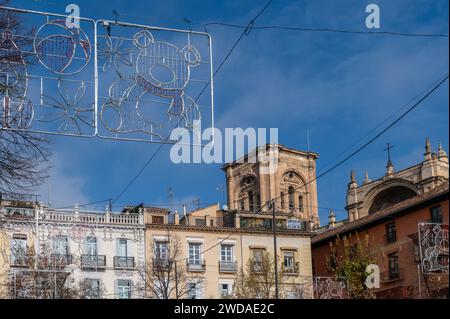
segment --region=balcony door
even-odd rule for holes
[[[192,265],[200,265],[201,263],[201,244],[199,243],[189,243],[189,264]]]
[[[26,259],[27,253],[27,241],[26,237],[19,236],[15,236],[11,241],[11,264],[14,265],[26,266],[27,258]]]
[[[68,240],[67,236],[56,236],[53,240],[53,252],[56,256],[57,255],[65,256],[69,254],[68,247]]]
[[[94,257],[98,255],[97,244],[97,238],[92,236],[88,236],[86,239],[86,253],[89,257],[90,256]]]
[[[128,240],[126,239],[121,238],[117,240],[117,256],[122,257],[128,257],[130,252],[129,253],[128,244]]]
[[[233,245],[223,244],[225,245],[221,245],[221,261],[224,262],[233,262]]]

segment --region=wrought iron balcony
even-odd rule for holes
[[[295,264],[290,266],[283,265],[282,268],[283,274],[291,275],[295,275],[299,274],[299,262],[295,262]]]
[[[17,267],[26,268],[30,266],[30,263],[32,260],[29,256],[21,254],[14,254],[16,255],[11,255],[11,259],[10,264],[11,267]]]
[[[153,258],[153,269],[156,270],[168,270],[170,266],[170,264],[169,259]]]
[[[201,272],[205,271],[206,267],[206,265],[205,260],[195,259],[188,259],[187,262],[187,270],[191,272]]]
[[[263,265],[262,261],[252,261],[251,264],[251,269],[252,273],[261,273],[263,269]]]
[[[51,254],[50,257],[50,263],[55,265],[57,267],[65,267],[73,263],[73,256],[70,254]]]
[[[231,273],[235,273],[237,270],[237,262],[235,261],[219,261],[219,268],[220,272],[225,273],[223,272]]]
[[[114,268],[119,269],[132,269],[135,267],[134,258],[135,257],[128,257],[118,256],[114,256]]]
[[[87,269],[91,269],[100,270],[105,268],[106,266],[106,256],[104,255],[91,255],[87,254],[81,256],[81,268],[87,270]]]

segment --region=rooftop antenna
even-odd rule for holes
[[[173,209],[173,190],[171,186],[168,189],[168,195],[170,210],[171,213]]]
[[[310,151],[310,140],[309,129],[307,129],[307,150],[309,154]]]

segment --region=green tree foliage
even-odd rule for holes
[[[330,254],[327,258],[327,266],[330,271],[334,272],[337,279],[346,283],[351,298],[366,299],[375,297],[372,291],[366,287],[365,283],[366,279],[369,274],[366,271],[366,267],[371,264],[377,264],[376,249],[370,245],[368,235],[366,235],[362,239],[356,231],[354,235],[345,236],[341,239],[339,236],[334,242],[330,242]]]

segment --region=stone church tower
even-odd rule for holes
[[[276,212],[286,214],[301,219],[313,220],[315,225],[319,226],[317,188],[315,179],[316,175],[316,165],[317,153],[290,149],[278,144],[266,144],[266,156],[277,158],[274,170],[268,170],[268,163],[258,160],[258,155],[253,162],[248,160],[251,156],[248,154],[243,158],[232,163],[224,164],[223,169],[226,174],[228,199],[228,206],[230,210],[236,210],[244,212],[252,212],[256,211],[272,199],[276,197]],[[267,204],[261,212],[271,212]]]
[[[389,158],[386,168],[386,174],[380,179],[373,181],[370,180],[367,171],[365,174],[365,178],[362,184],[358,185],[354,171],[351,172],[350,181],[348,185],[346,210],[348,211],[348,218],[350,222],[363,217],[399,202],[426,192],[434,188],[448,180],[449,174],[449,160],[447,155],[440,144],[437,153],[433,153],[429,139],[427,137],[425,148],[424,158],[423,162],[395,173],[393,165]]]

